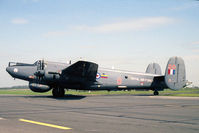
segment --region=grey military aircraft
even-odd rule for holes
[[[41,60],[37,61],[33,64],[20,63],[10,62],[6,70],[12,77],[28,81],[30,89],[35,92],[46,92],[52,89],[52,93],[54,97],[63,97],[65,94],[65,89],[88,90],[106,90],[110,91],[115,90],[130,90],[134,89],[137,90],[153,90],[155,95],[159,95],[159,91],[169,88],[173,90],[177,90],[186,86],[186,82],[185,65],[183,59],[179,57],[171,57],[168,62],[164,76],[162,73],[160,66],[156,63],[149,64],[147,68],[145,73],[143,73],[128,71],[112,69],[102,68],[98,68],[98,64],[92,62],[84,61],[78,61],[74,64],[68,63],[62,63],[52,62]]]

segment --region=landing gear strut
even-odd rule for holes
[[[159,95],[159,93],[156,89],[154,92],[154,95]]]
[[[53,97],[64,97],[65,93],[65,90],[62,88],[54,88],[52,91]]]

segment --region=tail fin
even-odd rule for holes
[[[159,64],[155,63],[150,63],[152,64],[149,64],[146,70],[146,74],[147,73],[153,74],[162,75],[161,68]]]
[[[186,78],[185,65],[183,59],[179,57],[171,57],[168,62],[166,69],[165,76],[165,82],[168,87],[173,90],[177,90],[186,86]]]

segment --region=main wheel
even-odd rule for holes
[[[65,94],[65,90],[62,88],[54,88],[52,91],[53,97],[63,97]]]
[[[159,95],[159,92],[155,90],[154,93],[154,95]]]

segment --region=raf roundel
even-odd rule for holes
[[[121,85],[122,83],[122,79],[123,78],[119,77],[117,79],[117,85]]]
[[[100,73],[97,73],[96,78],[96,79],[100,79],[101,77]]]
[[[18,69],[16,68],[15,67],[13,71],[16,73],[18,72]]]

